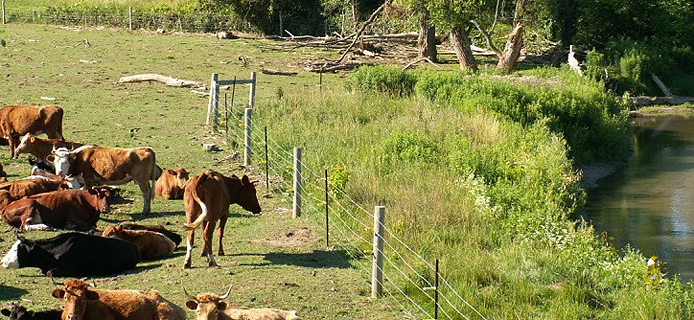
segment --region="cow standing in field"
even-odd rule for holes
[[[11,320],[61,320],[62,310],[54,310],[32,311],[27,310],[25,307],[20,305],[16,303],[11,303],[8,310],[7,308],[0,310],[1,314],[7,317]]]
[[[248,176],[244,175],[240,180],[237,176],[227,177],[215,171],[209,171],[192,178],[187,182],[184,194],[184,204],[187,223],[183,226],[188,231],[186,256],[183,268],[190,268],[193,243],[194,231],[198,226],[203,225],[203,244],[202,253],[207,256],[209,266],[217,266],[212,250],[211,242],[216,222],[220,222],[218,238],[218,255],[224,255],[222,241],[224,229],[228,216],[229,206],[234,203],[255,214],[260,214],[261,208],[257,199],[256,190],[254,184],[250,182]]]
[[[37,135],[43,133],[47,135],[49,139],[63,139],[62,129],[63,109],[58,106],[5,106],[0,111],[0,131],[3,137],[7,139],[9,143],[11,158],[16,158],[15,149],[19,142],[19,137],[29,133]]]
[[[150,213],[150,202],[153,197],[154,183],[161,174],[161,169],[156,165],[155,152],[150,148],[146,147],[129,149],[123,148],[109,148],[86,145],[71,151],[66,148],[57,148],[48,159],[53,161],[57,175],[82,175],[85,187],[90,188],[95,185],[105,184],[110,185],[118,185],[133,181],[139,185],[143,198],[143,214]]]
[[[196,296],[191,295],[184,291],[189,299],[185,304],[189,309],[196,311],[196,320],[302,320],[297,316],[296,311],[288,311],[271,308],[260,308],[256,309],[245,307],[239,307],[231,306],[228,302],[223,300],[228,296],[231,288],[222,296],[211,293],[203,293]]]
[[[170,302],[164,298],[156,291],[128,290],[94,290],[85,282],[81,280],[69,280],[64,283],[64,289],[55,289],[52,293],[53,297],[64,300],[64,309],[61,320],[182,320],[186,320],[186,313],[182,308]]]
[[[15,154],[28,153],[33,155],[40,161],[44,161],[47,156],[51,154],[53,150],[62,147],[72,150],[82,146],[85,144],[75,142],[67,141],[60,139],[44,139],[36,136],[31,133],[26,133],[22,138],[15,150]]]
[[[69,223],[73,224],[76,230],[87,231],[95,227],[101,213],[108,213],[110,209],[108,200],[111,194],[111,188],[102,186],[83,190],[75,189],[49,192],[26,197],[16,201],[4,208],[0,212],[4,221],[13,227],[18,228],[22,231],[28,231],[53,227],[58,228],[63,228]]]
[[[110,225],[105,228],[102,234],[103,237],[110,237],[129,242],[137,246],[143,260],[151,260],[160,259],[172,255],[176,245],[173,241],[161,233],[147,230],[129,230],[120,225]]]
[[[164,170],[162,174],[156,182],[155,187],[155,194],[160,196],[168,200],[183,199],[184,187],[189,178],[189,173],[183,167],[175,170],[167,169],[169,170]]]
[[[31,240],[18,236],[18,240],[1,260],[2,265],[6,268],[38,267],[46,275],[50,270],[52,275],[64,277],[102,276],[116,274],[134,268],[141,259],[136,246],[121,240],[96,236],[80,233],[71,232],[61,234],[52,238],[45,239]]]

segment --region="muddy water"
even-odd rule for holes
[[[598,232],[606,231],[614,247],[621,248],[628,244],[639,250],[647,257],[655,255],[667,263],[667,273],[672,274],[680,274],[682,280],[686,282],[694,280],[694,117],[667,116],[669,117],[635,118],[633,124],[636,133],[633,138],[634,154],[629,160],[627,166],[621,169],[614,174],[598,181],[599,187],[589,190],[587,215],[593,222]]]

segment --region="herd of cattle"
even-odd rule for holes
[[[140,187],[144,203],[143,214],[149,213],[154,193],[166,199],[183,199],[186,221],[183,226],[187,233],[184,268],[190,268],[195,228],[202,227],[203,237],[202,254],[207,257],[208,266],[217,266],[212,249],[213,232],[219,221],[217,255],[224,255],[222,239],[230,205],[236,204],[255,214],[261,213],[254,184],[248,177],[227,176],[215,171],[208,171],[191,178],[185,169],[163,170],[156,164],[155,152],[150,148],[112,148],[65,141],[62,130],[63,109],[57,106],[7,106],[0,109],[0,135],[8,141],[11,159],[22,153],[28,153],[36,157],[29,177],[7,181],[6,177],[0,177],[0,215],[4,222],[15,229],[17,240],[1,261],[5,268],[37,267],[45,275],[65,277],[81,277],[113,275],[135,267],[142,260],[160,259],[171,255],[182,240],[181,236],[158,225],[144,225],[128,223],[107,226],[102,232],[95,229],[101,214],[110,212],[110,204],[118,190],[113,186],[133,181]],[[187,316],[182,308],[166,300],[155,291],[125,290],[96,290],[82,279],[56,283],[64,287],[53,291],[52,296],[65,301],[63,310],[31,311],[15,303],[0,312],[11,319],[72,319],[184,320]],[[268,308],[258,309],[231,306],[224,300],[229,293],[222,295],[204,293],[193,296],[185,293],[190,297],[185,306],[196,311],[197,319],[292,320],[299,319],[295,312]],[[31,240],[22,237],[23,231],[66,228],[87,232],[66,232],[51,238]],[[38,134],[46,134],[49,139],[39,138]],[[0,165],[0,176],[4,174]]]

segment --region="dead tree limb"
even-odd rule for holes
[[[471,22],[480,32],[485,39],[490,49],[491,50],[501,59],[502,55],[501,51],[496,48],[490,36],[482,27],[477,21],[473,19]]]
[[[131,76],[123,77],[119,79],[118,83],[129,83],[133,82],[154,81],[163,83],[168,86],[179,87],[204,88],[206,85],[200,82],[193,81],[174,78],[157,74],[140,74]]]
[[[438,68],[442,68],[428,58],[424,57],[415,60],[407,64],[402,70],[406,70],[410,68],[414,65],[422,61],[424,61],[428,62],[434,66]]]
[[[385,8],[385,6],[389,4],[389,1],[386,1],[374,11],[368,19],[364,23],[360,29],[357,33],[352,42],[342,55],[335,63],[340,64],[344,59],[353,46],[354,46],[368,25],[372,23],[380,12]]]
[[[655,74],[651,72],[650,74],[652,79],[661,90],[664,94],[664,95],[668,97],[672,97],[673,95],[671,92],[665,85]]]
[[[278,75],[289,76],[293,76],[298,74],[298,72],[290,71],[285,71],[269,69],[262,68],[261,71],[261,73],[271,75]]]

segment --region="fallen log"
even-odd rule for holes
[[[681,105],[687,103],[694,103],[694,97],[676,96],[655,97],[645,96],[639,96],[635,97],[630,97],[629,99],[632,104],[636,106],[641,107],[656,105]]]
[[[163,83],[169,86],[178,87],[182,87],[199,88],[203,89],[206,87],[203,83],[194,81],[179,79],[171,77],[161,75],[157,74],[141,74],[137,75],[123,77],[119,79],[118,83],[130,83],[135,82],[154,81]]]
[[[359,66],[364,65],[368,65],[360,62],[355,62],[353,63],[330,65],[325,64],[321,65],[311,65],[304,67],[304,70],[311,72],[321,73],[332,72],[340,70],[351,70]]]
[[[655,74],[651,72],[650,75],[652,79],[661,90],[665,96],[666,96],[670,97],[674,95],[671,92],[659,78]]]
[[[261,71],[261,73],[271,75],[278,75],[289,76],[293,76],[298,74],[298,72],[292,71],[285,71],[269,69],[262,68]]]

